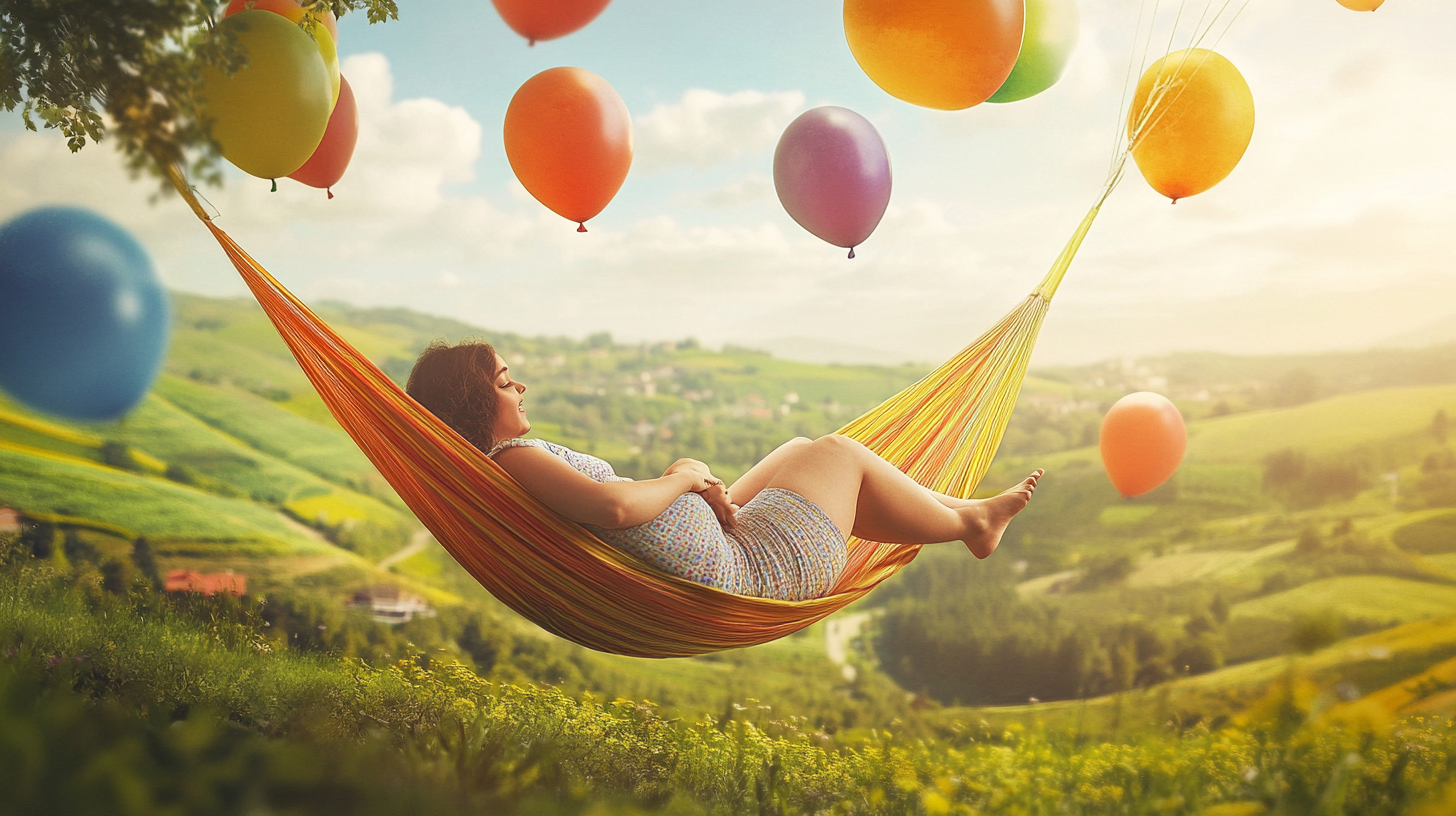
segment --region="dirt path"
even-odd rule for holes
[[[421,529],[412,536],[409,545],[381,560],[377,566],[382,570],[387,570],[396,564],[424,550],[434,540],[428,530]]]
[[[846,680],[854,680],[857,674],[856,668],[848,662],[848,646],[851,640],[858,635],[864,625],[871,616],[871,612],[857,612],[829,619],[825,623],[825,644],[826,652],[831,661],[840,667],[842,673]]]

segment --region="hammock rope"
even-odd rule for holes
[[[226,253],[336,419],[441,545],[498,600],[544,629],[588,648],[635,657],[676,657],[756,645],[793,633],[854,602],[915,557],[920,547],[851,540],[847,568],[835,588],[825,597],[793,602],[738,596],[661,573],[613,548],[540,503],[493,462],[413,400],[385,374],[321,320],[211,220],[176,167],[170,167],[171,180]],[[841,429],[930,488],[968,498],[988,470],[1016,403],[1035,341],[1053,295],[1120,173],[1114,175],[1038,287],[1018,306],[945,364]]]

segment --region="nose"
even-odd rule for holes
[[[526,385],[522,383],[516,382],[515,386],[519,394],[523,394],[526,389]]]

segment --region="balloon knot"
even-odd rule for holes
[[[528,38],[528,47],[534,47],[535,42],[536,42],[534,38]]]
[[[588,232],[583,222],[579,222],[577,233],[584,233]]]
[[[272,184],[270,192],[277,192],[277,184],[276,179],[272,179]]]
[[[1173,205],[1177,205],[1176,204],[1178,200],[1177,198],[1172,198],[1170,202],[1172,206]]]
[[[849,259],[853,259],[857,256],[855,256],[854,247],[849,248],[848,257]]]
[[[334,198],[334,194],[332,193],[331,188],[326,188],[327,196],[330,201]]]

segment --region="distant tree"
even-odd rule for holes
[[[108,465],[120,469],[134,471],[141,470],[141,465],[128,445],[114,440],[107,440],[100,446],[100,452],[103,462]]]
[[[130,586],[132,577],[132,566],[124,561],[116,559],[110,559],[101,564],[102,588],[108,592],[119,595],[125,594]]]
[[[1319,395],[1320,384],[1315,375],[1303,368],[1288,371],[1276,381],[1270,390],[1269,397],[1271,404],[1281,407],[1300,405],[1312,401]]]
[[[1286,486],[1297,482],[1305,476],[1306,458],[1303,452],[1290,448],[1274,451],[1263,458],[1265,488],[1274,488]]]
[[[1317,530],[1312,526],[1306,526],[1301,532],[1296,543],[1295,552],[1306,555],[1315,553],[1322,549],[1323,542]]]
[[[1444,409],[1438,409],[1433,418],[1431,429],[1433,435],[1437,441],[1444,445],[1447,440],[1448,428],[1449,422],[1447,414]]]
[[[44,560],[52,557],[54,550],[54,543],[56,531],[55,525],[49,522],[36,520],[27,520],[22,527],[21,538],[22,543],[29,547],[33,556],[38,559]]]
[[[150,581],[155,589],[161,590],[163,585],[153,551],[148,539],[144,535],[133,541],[131,557],[132,562],[138,573]]]
[[[1295,622],[1291,632],[1289,642],[1291,647],[1302,653],[1311,653],[1334,643],[1344,637],[1345,624],[1342,616],[1332,610],[1325,610],[1321,612],[1301,615]]]
[[[1201,674],[1223,667],[1223,657],[1218,637],[1210,634],[1203,635],[1185,640],[1178,645],[1173,658],[1174,669],[1179,673],[1194,674]]]
[[[190,162],[193,178],[220,184],[217,150],[198,111],[196,97],[205,64],[236,71],[247,62],[235,39],[210,36],[220,12],[217,0],[0,0],[0,109],[11,111],[20,106],[24,126],[33,131],[42,127],[60,132],[73,152],[112,135],[133,172],[161,175],[167,167]],[[310,14],[364,10],[372,23],[398,17],[395,0],[303,0]]]
[[[95,547],[81,538],[76,528],[66,527],[63,533],[63,551],[67,559],[73,567],[78,566],[83,563],[95,563],[100,560],[100,554]]]
[[[1230,609],[1228,604],[1222,594],[1216,594],[1210,605],[1210,613],[1217,622],[1221,624],[1228,622],[1230,614]]]

